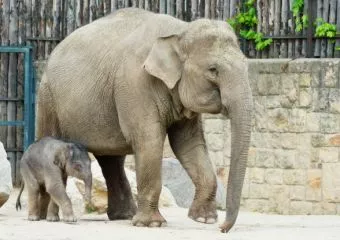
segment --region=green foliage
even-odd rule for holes
[[[308,24],[308,16],[307,16],[303,14],[304,4],[304,0],[294,0],[292,7],[293,17],[294,15],[296,28],[295,30],[298,32],[301,32],[303,28],[306,28]]]
[[[236,16],[227,20],[227,21],[240,36],[248,40],[254,41],[256,45],[256,49],[258,50],[262,50],[268,46],[272,43],[272,39],[264,39],[262,33],[256,32],[256,27],[258,23],[257,15],[255,6],[256,0],[248,0],[245,4],[243,12],[239,12]]]
[[[315,36],[320,37],[334,38],[335,37],[337,33],[336,29],[336,25],[325,22],[322,18],[318,18],[316,21],[317,25],[316,29]]]

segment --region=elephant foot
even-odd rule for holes
[[[195,221],[203,223],[210,224],[216,223],[217,219],[216,203],[215,201],[211,201],[207,202],[208,201],[203,202],[199,202],[195,199],[189,210],[188,216]]]
[[[145,226],[146,227],[159,227],[164,226],[166,225],[166,221],[163,217],[159,212],[159,210],[157,210],[152,214],[148,214],[140,212],[139,212],[134,216],[132,220],[132,224],[135,226],[141,227]]]
[[[75,216],[71,215],[69,216],[64,216],[63,219],[64,222],[76,222],[77,220],[77,218]]]
[[[29,221],[39,221],[40,219],[41,218],[37,215],[29,215],[28,218]]]
[[[110,220],[131,220],[136,213],[135,207],[131,209],[122,211],[115,211],[111,210],[110,212],[109,208],[107,214],[109,219]]]
[[[60,221],[60,219],[58,215],[53,215],[49,216],[49,214],[46,218],[47,221],[52,222],[56,222]]]

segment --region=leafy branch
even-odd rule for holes
[[[259,32],[256,31],[256,29],[258,22],[256,10],[255,6],[256,0],[248,0],[245,4],[243,12],[239,12],[236,16],[227,20],[227,21],[240,36],[248,40],[254,41],[256,45],[256,50],[262,50],[264,49],[272,43],[272,39],[264,39],[263,34]]]

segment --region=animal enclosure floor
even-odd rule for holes
[[[0,240],[104,240],[108,239],[113,240],[131,240],[135,239],[142,240],[180,240],[178,239],[193,240],[201,239],[208,240],[232,239],[243,240],[273,240],[295,239],[322,240],[338,240],[340,237],[340,216],[288,216],[272,215],[244,212],[240,213],[237,223],[228,235],[219,232],[218,225],[224,220],[224,212],[219,211],[219,223],[209,225],[197,223],[191,220],[187,216],[187,209],[179,208],[161,208],[161,212],[168,222],[167,226],[162,228],[154,228],[132,227],[130,221],[108,221],[106,214],[99,215],[95,214],[90,214],[84,215],[74,224],[67,224],[62,222],[52,223],[44,221],[32,222],[27,221],[27,209],[25,208],[17,212],[15,209],[15,202],[19,191],[16,188],[12,193],[10,199],[0,210]],[[26,197],[21,200],[26,201]]]

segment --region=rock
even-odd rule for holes
[[[162,177],[162,181],[164,185],[170,190],[175,199],[178,206],[188,208],[191,204],[194,197],[195,190],[193,184],[191,180],[182,166],[178,160],[173,158],[163,158]],[[217,207],[221,209],[225,209],[226,199],[226,192],[222,183],[218,178],[217,180],[217,193],[216,197]]]
[[[85,204],[84,200],[83,199],[83,195],[79,192],[77,187],[75,178],[71,177],[68,177],[66,191],[72,203],[72,206],[75,216],[78,218],[84,214]],[[59,211],[60,216],[62,219],[62,213],[63,212]]]
[[[10,193],[13,187],[12,185],[11,168],[9,161],[7,159],[7,155],[2,143],[1,141],[0,144],[0,207],[7,201],[10,195]]]
[[[91,168],[92,172],[93,179],[92,190],[92,198],[93,210],[98,213],[106,213],[107,207],[107,187],[104,178],[102,174],[101,168],[98,163],[94,158],[94,157],[90,155],[92,160]],[[162,186],[162,191],[160,197],[159,203],[159,207],[173,207],[177,206],[176,202],[170,191],[166,187]],[[135,202],[137,198],[137,187],[136,176],[135,172],[125,167],[125,172],[129,182],[133,196]],[[81,194],[84,195],[84,185],[83,181],[76,179],[76,185]]]

